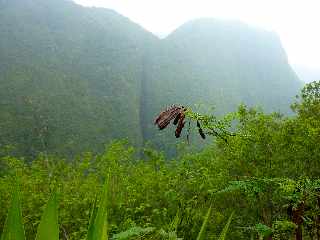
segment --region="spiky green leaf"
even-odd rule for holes
[[[4,227],[3,232],[1,236],[1,240],[25,240],[24,229],[22,221],[22,217],[21,208],[19,189],[18,184],[17,183],[14,187],[12,194],[11,204],[8,213]]]
[[[59,234],[58,213],[58,206],[57,193],[53,193],[48,202],[45,209],[43,214],[37,231],[36,240],[59,240]]]
[[[106,240],[108,239],[107,230],[107,198],[108,194],[107,189],[107,183],[105,183],[103,189],[100,199],[98,209],[95,202],[94,207],[91,215],[87,236],[87,240]]]

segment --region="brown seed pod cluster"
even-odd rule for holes
[[[176,139],[177,138],[179,138],[185,125],[185,117],[186,119],[185,113],[187,109],[183,106],[179,106],[173,105],[160,113],[157,117],[154,122],[154,124],[158,126],[159,130],[162,130],[166,128],[170,123],[173,119],[173,124],[177,126],[175,132]],[[198,131],[202,139],[205,139],[206,137],[202,128],[199,121],[197,121],[197,123]],[[187,136],[188,141],[189,139],[190,125],[190,120],[189,123],[189,128]]]
[[[170,123],[174,118],[173,124],[178,126],[177,127],[175,133],[176,138],[179,138],[184,127],[185,123],[184,118],[185,120],[185,114],[186,108],[182,106],[177,106],[173,105],[160,113],[155,120],[154,124],[158,126],[159,130],[165,129]]]
[[[199,121],[197,121],[197,123],[198,131],[200,135],[202,138],[203,139],[207,138],[206,137],[203,131],[203,129],[202,129]]]
[[[184,127],[185,123],[184,118],[185,120],[185,116],[184,112],[182,113],[181,113],[176,117],[179,117],[177,123],[178,124],[176,130],[175,129],[175,134],[176,138],[179,138],[181,134],[182,130]]]

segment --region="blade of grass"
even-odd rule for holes
[[[13,190],[12,195],[10,209],[9,207],[8,213],[4,227],[3,232],[1,236],[1,240],[25,240],[24,230],[22,220],[21,206],[20,199],[19,187],[17,183],[16,183]]]
[[[88,239],[93,239],[94,227],[95,219],[97,215],[97,197],[95,197],[95,200],[92,208],[91,211],[90,217],[88,230],[87,235],[87,239],[90,240]]]
[[[211,212],[212,207],[211,205],[207,212],[202,225],[201,228],[201,229],[197,237],[197,240],[201,240],[204,239],[205,231],[206,226]]]
[[[179,218],[180,213],[180,209],[178,209],[174,219],[173,220],[170,227],[170,231],[172,231],[177,232],[178,224],[179,226],[180,216]]]
[[[56,192],[54,193],[53,193],[48,202],[41,218],[40,224],[39,224],[36,237],[36,240],[59,240],[59,234],[58,213],[58,203],[57,196]]]
[[[106,240],[108,239],[107,230],[107,200],[108,195],[107,188],[107,182],[103,185],[103,189],[100,197],[99,206],[97,209],[94,203],[94,208],[92,212],[92,214],[89,225],[87,237],[87,240]]]
[[[229,218],[226,225],[225,226],[223,230],[220,235],[219,239],[217,240],[225,240],[226,236],[227,233],[233,217],[234,213],[233,211]]]

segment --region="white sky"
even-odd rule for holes
[[[203,17],[210,17],[224,19],[235,19],[269,30],[274,30],[279,34],[283,45],[288,55],[290,63],[297,64],[320,69],[320,0],[156,0],[75,0],[76,2],[86,6],[93,6],[111,8],[124,15],[142,26],[146,29],[156,34],[168,34],[186,21],[196,18]]]

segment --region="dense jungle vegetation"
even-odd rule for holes
[[[16,178],[20,186],[22,214],[27,239],[34,239],[42,210],[54,189],[58,190],[60,239],[86,239],[91,210],[97,196],[103,189],[108,188],[106,200],[108,225],[106,228],[110,239],[196,239],[200,234],[203,239],[320,239],[320,151],[319,147],[320,133],[320,82],[314,82],[306,85],[291,106],[294,114],[289,116],[276,112],[267,114],[260,109],[240,105],[238,110],[219,118],[212,115],[198,114],[190,110],[185,114],[192,122],[199,121],[205,134],[213,142],[200,152],[194,152],[191,145],[181,143],[178,149],[178,155],[173,159],[166,159],[163,153],[149,147],[137,149],[124,140],[115,141],[107,145],[103,153],[95,154],[88,152],[82,153],[72,159],[66,159],[44,152],[32,160],[8,155],[5,147],[1,147],[0,172],[0,229],[3,228]],[[219,238],[230,216],[234,212],[225,238]],[[205,219],[205,228],[201,229]],[[103,185],[107,178],[107,186]],[[171,129],[165,129],[171,133]]]

